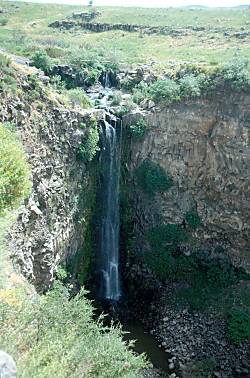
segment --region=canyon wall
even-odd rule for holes
[[[250,120],[250,96],[245,94],[232,94],[224,92],[203,100],[193,100],[183,103],[157,109],[144,115],[147,125],[147,130],[143,139],[132,142],[130,169],[132,173],[146,157],[159,164],[173,179],[174,185],[165,193],[156,195],[153,201],[137,203],[137,228],[143,231],[154,224],[156,212],[166,223],[175,223],[182,224],[187,212],[196,206],[202,225],[193,234],[193,242],[188,249],[223,247],[237,265],[250,270]],[[126,117],[125,124],[131,124],[139,115]]]
[[[143,197],[135,209],[138,229],[143,230],[155,224],[155,218],[160,216],[163,222],[182,224],[186,213],[196,206],[203,225],[193,232],[193,244],[187,246],[188,250],[222,246],[237,265],[250,269],[250,245],[249,241],[250,221],[250,146],[249,142],[250,128],[250,96],[225,94],[208,99],[195,100],[160,108],[143,114],[147,124],[145,136],[131,144],[129,168],[132,173],[147,157],[157,163],[172,177],[174,184],[167,192],[156,195],[153,201],[143,201]],[[53,279],[55,270],[59,263],[68,259],[81,250],[83,261],[86,257],[85,236],[95,204],[96,182],[90,165],[77,157],[79,147],[88,128],[87,124],[93,113],[97,119],[104,119],[104,110],[85,111],[69,110],[47,100],[43,106],[18,98],[5,102],[1,109],[1,120],[14,122],[21,137],[31,166],[33,187],[31,195],[19,212],[18,218],[11,231],[9,241],[12,252],[23,273],[40,290],[48,289]],[[132,122],[139,115],[130,115],[124,118],[124,127]],[[132,185],[132,191],[137,189]]]
[[[95,178],[90,165],[78,158],[78,151],[85,133],[88,132],[88,122],[94,113],[97,118],[103,118],[103,112],[69,110],[46,100],[43,106],[38,109],[37,104],[18,99],[7,101],[1,109],[1,120],[15,123],[27,154],[32,173],[32,192],[25,204],[20,210],[17,220],[11,230],[9,237],[10,248],[15,260],[21,268],[21,272],[41,291],[49,287],[53,279],[55,270],[59,264],[74,255],[81,249],[83,253],[82,259],[84,260],[85,234],[93,210],[95,198]]]

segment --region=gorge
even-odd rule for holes
[[[0,255],[2,268],[0,272],[0,349],[10,354],[17,364],[17,372],[22,378],[136,377],[201,378],[248,378],[250,373],[250,306],[249,302],[250,288],[250,87],[249,64],[241,55],[247,48],[248,37],[247,22],[241,31],[242,20],[249,10],[222,13],[220,29],[211,26],[212,15],[206,10],[181,10],[143,11],[144,17],[135,19],[136,10],[99,10],[92,12],[72,13],[72,8],[62,8],[60,17],[57,6],[41,6],[25,4],[9,5],[4,2],[11,23],[0,32],[13,28],[21,14],[27,35],[7,38],[0,53]],[[214,43],[223,41],[221,49],[233,60],[225,61],[222,53],[215,53]],[[231,51],[236,33],[242,45],[236,56]],[[202,52],[197,48],[197,56],[191,57],[192,45],[202,40]],[[88,18],[88,27],[79,27],[84,16]],[[26,8],[34,12],[34,20],[29,18]],[[147,60],[141,54],[146,45]],[[172,15],[180,24],[171,24]],[[134,348],[132,339],[138,339]]]
[[[123,126],[119,120],[104,110],[85,111],[67,110],[47,103],[46,108],[34,118],[29,105],[22,100],[6,102],[3,114],[23,125],[20,130],[23,142],[27,149],[33,175],[33,191],[12,229],[11,244],[24,274],[35,283],[38,290],[46,290],[52,284],[57,264],[64,262],[70,265],[74,256],[78,256],[72,272],[77,281],[86,280],[86,272],[92,267],[98,297],[105,300],[118,301],[122,294],[120,274],[123,280],[125,298],[131,297],[136,318],[142,321],[148,330],[153,330],[162,347],[180,360],[169,363],[177,372],[180,364],[189,364],[189,354],[185,351],[185,359],[179,349],[175,355],[171,349],[178,345],[176,337],[180,332],[177,320],[171,331],[176,334],[162,339],[158,330],[157,312],[153,307],[166,311],[159,298],[166,295],[158,270],[146,257],[151,247],[146,235],[157,227],[165,227],[168,236],[168,225],[177,225],[176,245],[178,253],[170,259],[179,264],[183,258],[210,269],[210,261],[219,270],[215,279],[220,279],[220,268],[228,278],[233,266],[248,268],[248,252],[249,203],[246,189],[249,185],[248,167],[249,147],[247,140],[249,96],[244,94],[230,95],[194,100],[152,111],[136,112],[123,116]],[[100,141],[96,158],[90,162],[79,159],[77,152],[94,126],[99,129]],[[231,348],[225,365],[217,370],[230,377],[232,364],[237,365],[238,354],[245,355],[244,348]],[[214,343],[213,337],[207,339],[205,335],[201,345],[197,344],[192,353],[199,358],[212,354],[210,343]],[[146,161],[157,183],[152,196],[148,190],[148,180],[143,172],[138,176],[138,170]],[[129,125],[135,125],[143,116],[146,126],[145,134],[140,139],[131,134]],[[199,215],[198,226],[194,228],[183,222],[194,207]],[[206,320],[206,316],[200,315],[201,332],[207,332],[207,324],[214,323],[214,328],[218,331],[215,319]],[[171,282],[173,273],[168,272],[170,280],[164,277],[166,288],[176,295],[176,287]],[[187,317],[185,304],[174,316],[184,321]],[[159,173],[164,183],[166,174],[170,183],[164,188],[158,180]],[[95,226],[89,237],[89,226],[94,222]],[[174,309],[171,310],[164,318],[172,318]],[[154,277],[147,268],[151,266],[155,270]],[[214,356],[220,355],[221,351],[214,348]],[[154,246],[161,250],[160,244],[155,239]],[[195,318],[190,315],[189,321],[192,326]],[[97,127],[93,122],[93,115],[98,121]],[[119,193],[121,197],[121,213],[119,209]],[[188,239],[182,236],[183,232],[189,234]],[[159,260],[162,268],[166,262]],[[144,183],[141,187],[137,177]],[[168,244],[173,239],[170,233]],[[183,266],[183,275],[188,267]],[[158,193],[157,185],[162,188]],[[181,346],[185,345],[181,337]]]

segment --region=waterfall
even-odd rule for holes
[[[105,72],[104,87],[105,88],[110,88],[111,86],[109,75],[109,72]]]
[[[100,184],[98,198],[99,236],[98,267],[99,287],[98,294],[103,299],[108,299],[118,301],[121,295],[119,269],[119,193],[120,165],[121,153],[121,129],[116,122],[114,126],[104,120],[102,127],[102,132],[100,136],[101,147],[100,160],[101,173],[100,176]]]

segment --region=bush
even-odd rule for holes
[[[183,242],[187,241],[188,237],[184,229],[180,225],[174,224],[165,224],[160,226],[149,229],[146,233],[146,237],[149,242],[151,247],[151,251],[144,254],[144,258],[146,263],[151,270],[162,280],[166,279],[173,276],[176,269],[176,258],[174,258],[174,253],[178,245]]]
[[[140,84],[139,84],[134,88],[133,89],[133,101],[137,104],[139,105],[144,99],[148,98],[148,92],[149,88],[147,84],[142,81]]]
[[[125,108],[127,113],[131,112],[132,111],[137,107],[135,103],[133,102],[132,98],[127,98],[124,102],[124,103],[123,107]]]
[[[15,94],[17,90],[17,83],[14,77],[13,76],[6,73],[5,73],[3,77],[4,78],[0,78],[0,91],[6,93],[10,93]]]
[[[130,125],[129,128],[131,135],[136,138],[142,138],[144,136],[146,129],[146,124],[143,118],[139,119],[134,125]]]
[[[4,301],[1,296],[0,309],[0,340],[1,348],[12,355],[17,362],[17,368],[22,378],[39,377],[47,378],[54,377],[62,378],[73,377],[116,377],[133,378],[140,377],[140,371],[146,365],[144,356],[137,356],[131,352],[122,340],[122,333],[120,328],[104,326],[100,318],[96,323],[93,319],[93,308],[90,301],[85,297],[86,293],[83,289],[78,295],[70,299],[70,293],[67,288],[57,281],[53,289],[45,295],[33,298],[32,303],[29,298],[11,301]]]
[[[163,102],[168,104],[180,100],[180,88],[179,86],[174,80],[170,79],[167,79],[163,80],[158,80],[149,87],[149,95],[152,100],[156,103],[158,103]]]
[[[230,341],[238,346],[241,342],[245,341],[250,340],[250,318],[249,314],[245,311],[241,309],[233,309],[229,315],[229,317],[227,325],[227,335]]]
[[[195,75],[189,74],[191,75],[186,75],[180,79],[179,83],[180,85],[180,93],[182,97],[188,98],[199,97],[201,94],[199,78],[194,76]]]
[[[66,92],[66,94],[68,97],[71,103],[75,106],[79,106],[82,108],[86,109],[91,107],[91,103],[88,97],[84,91],[85,90],[78,88],[74,88],[76,89],[71,89]]]
[[[11,59],[4,54],[0,53],[0,68],[1,70],[5,69],[5,68],[10,66],[11,62]]]
[[[172,270],[173,258],[170,251],[166,250],[157,250],[155,251],[149,251],[144,254],[144,258],[145,262],[147,265],[152,271],[160,280],[164,280],[168,278],[171,271]]]
[[[163,249],[171,247],[172,250],[175,250],[178,245],[183,242],[187,241],[187,234],[186,232],[180,225],[176,224],[165,224],[149,229],[146,234],[147,239],[149,242],[152,248],[155,250]]]
[[[172,180],[166,173],[162,167],[153,162],[149,160],[145,160],[136,170],[136,174],[137,182],[143,191],[151,197],[155,195],[156,193],[160,192],[164,192],[168,190],[173,184]]]
[[[114,91],[112,94],[112,101],[111,105],[114,106],[119,106],[122,100],[122,96],[120,91]]]
[[[206,262],[204,262],[203,267],[205,270],[209,286],[210,285],[216,287],[225,287],[238,281],[239,277],[236,267],[235,269],[228,259],[224,258],[218,258],[216,259],[212,259]]]
[[[192,208],[189,212],[186,213],[185,218],[186,221],[189,227],[194,230],[201,226],[202,223],[200,218],[199,216],[196,208]]]
[[[54,58],[54,59],[63,57],[67,54],[66,53],[65,49],[55,46],[49,46],[45,48],[45,50],[47,54],[50,58]]]
[[[31,57],[31,64],[37,68],[42,70],[47,74],[50,72],[52,67],[53,63],[52,59],[50,58],[45,50],[39,50],[35,52],[34,53]]]
[[[96,121],[91,125],[91,126],[84,136],[80,147],[78,151],[78,157],[88,162],[92,161],[96,154],[96,153],[99,149],[98,145],[99,139],[99,134]]]
[[[20,142],[12,131],[0,123],[0,197],[0,215],[6,210],[18,207],[22,199],[26,197],[29,193],[31,185],[29,179],[30,172],[21,143]]]
[[[238,58],[229,62],[223,66],[222,67],[219,71],[219,73],[223,78],[232,88],[232,89],[241,90],[250,90],[250,73],[248,69],[249,64],[247,60],[243,60]]]
[[[189,362],[185,367],[185,378],[209,378],[213,377],[213,373],[215,372],[217,365],[216,360],[212,358],[206,358],[192,362]]]
[[[8,21],[8,19],[6,18],[0,18],[0,26],[4,26],[7,25]]]

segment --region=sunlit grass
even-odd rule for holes
[[[61,31],[47,27],[49,23],[57,19],[62,19],[71,15],[73,11],[81,11],[85,7],[77,6],[48,5],[17,2],[0,1],[0,7],[10,11],[4,15],[9,19],[7,25],[0,28],[0,45],[13,53],[29,55],[37,49],[42,48],[48,44],[56,44],[62,46],[65,52],[60,59],[65,61],[74,51],[84,49],[104,49],[107,54],[116,55],[121,63],[136,63],[154,61],[166,62],[170,60],[179,61],[203,62],[210,64],[215,64],[229,60],[238,54],[244,57],[250,58],[250,38],[238,39],[232,35],[229,37],[224,35],[224,30],[233,33],[241,28],[248,31],[250,24],[250,10],[232,9],[203,9],[194,11],[185,9],[149,9],[108,7],[98,8],[102,14],[95,20],[102,22],[114,22],[133,23],[145,25],[168,26],[176,27],[205,26],[207,30],[199,32],[191,32],[186,36],[177,37],[158,35],[139,35],[139,33],[128,33],[120,31],[115,31],[100,33],[94,33],[83,31]],[[218,28],[218,32],[214,29]]]

